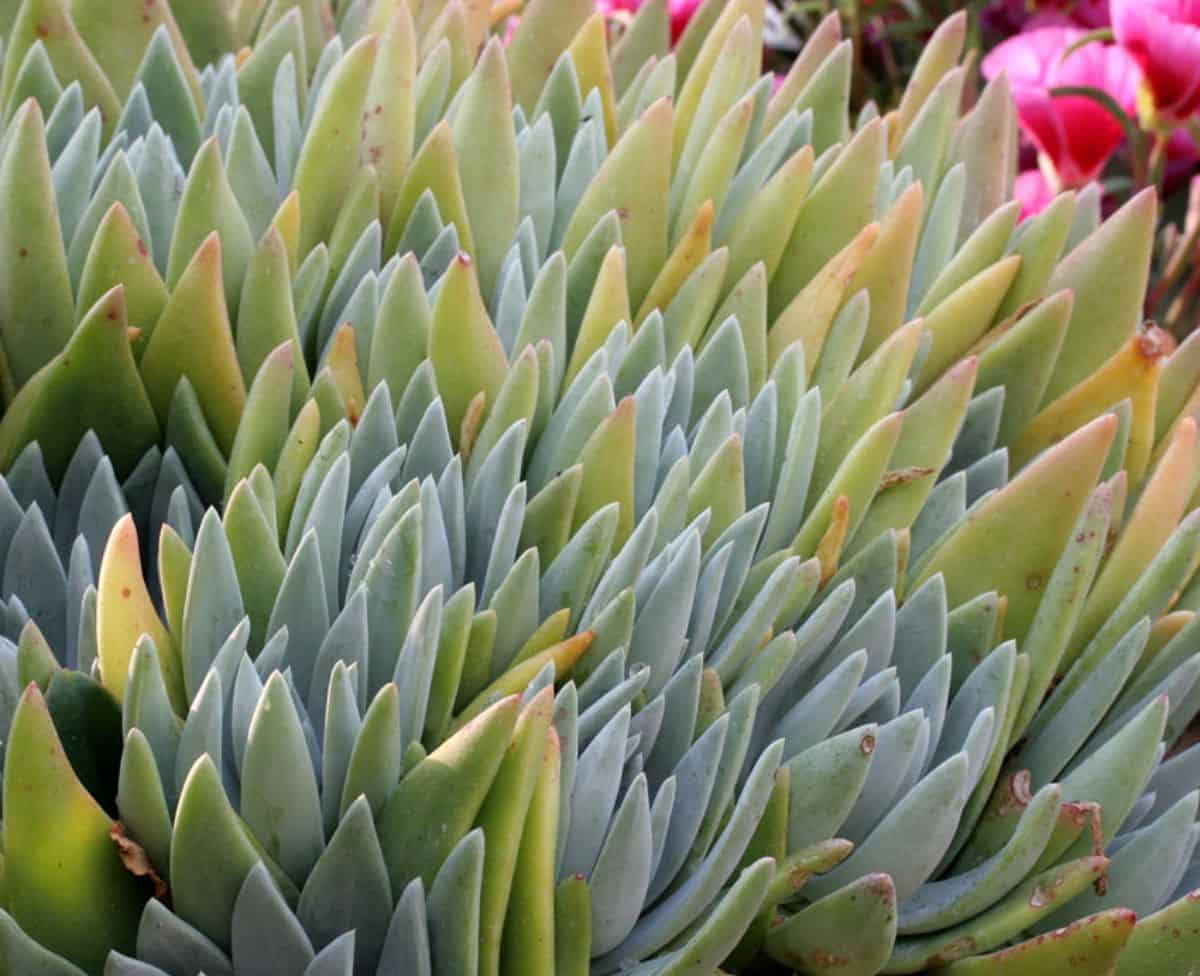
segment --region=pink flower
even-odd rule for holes
[[[677,42],[691,18],[699,7],[702,0],[670,0],[669,7],[672,43]],[[596,8],[607,16],[630,17],[639,9],[644,0],[596,0]]]
[[[1200,110],[1200,0],[1111,0],[1114,32],[1118,42],[1139,62],[1158,114],[1168,123],[1184,121]]]
[[[1125,136],[1121,125],[1100,103],[1082,96],[1052,97],[1051,89],[1068,86],[1098,88],[1108,93],[1128,112],[1135,108],[1138,77],[1137,65],[1122,48],[1092,42],[1063,57],[1065,50],[1085,33],[1077,29],[1049,27],[1018,34],[995,48],[983,61],[983,72],[989,79],[1005,71],[1012,86],[1022,129],[1052,166],[1060,185],[1076,188],[1096,179]]]
[[[682,34],[688,23],[699,7],[703,0],[671,0],[669,5],[671,24],[672,44],[676,43]]]
[[[630,14],[635,13],[641,5],[642,0],[597,0],[596,5],[596,9],[608,16],[618,13],[626,13]]]
[[[1020,220],[1024,220],[1037,214],[1046,208],[1055,197],[1055,191],[1041,171],[1035,168],[1021,172],[1015,179],[1014,196],[1021,204]]]

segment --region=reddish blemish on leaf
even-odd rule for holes
[[[881,491],[902,485],[934,473],[936,469],[929,467],[914,466],[886,472],[881,480],[880,487]]]
[[[1168,355],[1174,350],[1176,343],[1173,336],[1152,322],[1147,322],[1137,339],[1137,352],[1147,359],[1152,360]]]
[[[166,882],[158,875],[144,849],[126,836],[123,825],[117,820],[110,829],[110,837],[118,847],[119,855],[126,869],[135,876],[147,878],[153,884],[155,898],[165,901],[170,893]]]
[[[824,969],[847,966],[851,961],[848,957],[840,956],[817,949],[809,953],[808,961],[817,968]]]
[[[987,958],[999,960],[1009,958],[1019,958],[1027,953],[1029,949],[1051,942],[1067,939],[1082,930],[1103,920],[1095,917],[1079,920],[1067,926],[1038,936],[1028,941],[998,952]],[[1129,910],[1119,909],[1113,911],[1110,925],[1114,928],[1131,928],[1137,921],[1136,913]],[[1090,961],[1085,957],[1068,956],[1068,964],[1073,966]],[[1091,935],[1091,942],[1097,943],[1101,942],[1099,935]]]
[[[949,963],[973,954],[976,947],[976,940],[970,936],[965,936],[950,943],[928,961],[933,965]]]

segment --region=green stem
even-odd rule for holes
[[[1181,321],[1189,312],[1194,316],[1196,299],[1200,291],[1200,267],[1191,275],[1178,296],[1173,301],[1168,309],[1164,324],[1168,330],[1177,337],[1183,337],[1190,333],[1196,324],[1194,319],[1185,323]]]
[[[1163,273],[1155,284],[1147,300],[1146,307],[1152,313],[1158,308],[1180,279],[1183,273],[1196,256],[1197,245],[1200,241],[1200,221],[1189,227],[1173,249]]]
[[[1170,133],[1160,128],[1155,134],[1154,142],[1149,156],[1148,171],[1148,185],[1154,186],[1157,192],[1161,192],[1166,163],[1166,152],[1170,137]]]

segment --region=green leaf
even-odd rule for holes
[[[36,102],[30,101],[23,106],[5,131],[6,145],[0,161],[0,338],[5,360],[1,384],[7,401],[66,345],[72,333],[73,317],[72,291],[57,214],[42,114]],[[5,52],[11,60],[16,54],[12,48]]]
[[[498,39],[493,39],[484,49],[474,70],[459,93],[453,120],[454,144],[459,165],[467,216],[473,232],[480,287],[484,295],[493,295],[503,260],[518,226],[519,180],[516,142],[511,123],[512,106],[510,87],[503,46]]]
[[[361,134],[361,117],[368,93],[379,45],[379,36],[370,35],[357,43],[344,55],[324,84],[296,164],[293,184],[299,195],[302,213],[300,255],[304,256],[321,241],[328,241],[359,166]],[[310,50],[311,61],[317,60]]]
[[[247,824],[268,853],[298,886],[305,880],[324,848],[323,824],[316,778],[291,692],[281,674],[276,672],[267,681],[250,725],[242,768],[241,808]]]
[[[18,924],[38,942],[93,973],[100,973],[110,947],[132,953],[142,903],[148,893],[141,882],[125,869],[110,833],[114,823],[78,781],[56,732],[45,700],[35,687],[28,688],[17,705],[8,739],[4,772],[5,884],[8,902]]]
[[[80,83],[86,106],[98,108],[103,118],[107,136],[111,134],[121,113],[121,103],[109,80],[80,35],[68,11],[66,0],[25,0],[7,38],[2,77],[0,81],[0,105],[7,105],[18,71],[30,47],[39,42],[43,44],[59,81],[65,86],[76,80]]]
[[[1055,270],[1047,287],[1047,294],[1070,288],[1074,294],[1074,305],[1063,346],[1043,401],[1052,402],[1087,377],[1121,347],[1133,334],[1141,319],[1143,297],[1148,277],[1157,210],[1157,198],[1152,190],[1146,190],[1134,197],[1067,255]],[[1121,268],[1122,274],[1114,275],[1113,268]]]
[[[177,291],[184,276],[213,233],[219,237],[225,300],[229,308],[236,308],[248,265],[255,249],[250,229],[230,185],[217,140],[214,136],[206,142],[194,158],[178,209],[166,277],[168,287]]]
[[[553,689],[544,689],[523,710],[514,728],[511,744],[484,801],[476,822],[483,830],[486,841],[483,884],[480,909],[480,975],[499,974],[501,966],[501,950],[507,912],[527,815],[540,775],[540,758],[544,750],[553,710]]]
[[[129,328],[137,330],[132,342],[135,357],[140,357],[168,300],[168,292],[150,254],[148,246],[142,238],[124,205],[117,200],[111,207],[98,226],[89,248],[80,281],[77,298],[77,314],[80,319],[115,285],[123,285]]]
[[[123,286],[117,286],[95,303],[62,351],[36,374],[13,401],[0,424],[0,467],[9,468],[25,445],[37,441],[51,477],[60,479],[83,436],[90,430],[96,431],[119,476],[124,477],[159,439],[160,427],[135,365],[127,333],[126,307]]]
[[[380,193],[380,213],[386,218],[392,214],[414,151],[415,100],[414,95],[418,67],[417,40],[408,3],[375,3],[376,14],[392,10],[379,40],[380,46],[367,92],[363,130],[364,158],[379,173]]]
[[[654,104],[619,140],[580,200],[563,239],[563,248],[569,260],[575,256],[594,227],[611,211],[616,211],[620,222],[621,239],[626,247],[630,305],[639,308],[668,254],[668,203],[670,184],[670,143],[674,114],[670,101],[665,99]]]
[[[1107,414],[1080,429],[1032,462],[1017,478],[968,516],[938,548],[913,582],[914,589],[937,572],[944,575],[951,607],[959,606],[979,594],[995,590],[1008,598],[1004,636],[1023,639],[1041,599],[1042,591],[1097,480],[1116,429],[1116,417]]]
[[[446,421],[452,438],[457,442],[471,402],[481,392],[485,398],[484,410],[492,406],[503,383],[507,366],[505,350],[487,314],[472,260],[465,254],[460,254],[452,263],[438,291],[429,332],[429,358],[433,365],[446,414]]]
[[[380,842],[389,868],[393,891],[403,890],[412,879],[419,877],[430,886],[446,859],[474,822],[509,747],[519,711],[519,700],[515,695],[499,702],[445,741],[403,779],[379,815]]]
[[[816,902],[771,928],[767,937],[766,951],[771,958],[785,965],[812,973],[836,973],[851,976],[870,976],[879,971],[890,955],[895,937],[897,910],[895,887],[887,874],[867,874]]]
[[[217,233],[209,235],[183,270],[143,355],[140,366],[147,391],[161,422],[165,423],[178,381],[185,376],[189,380],[204,410],[205,417],[222,450],[228,452],[232,447],[245,401],[245,388],[235,350],[222,281],[222,249]]]

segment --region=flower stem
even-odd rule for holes
[[[1148,171],[1149,185],[1153,185],[1161,193],[1166,164],[1166,152],[1170,137],[1170,133],[1160,128],[1156,131],[1151,151],[1149,156]]]
[[[1200,254],[1196,249],[1200,243],[1200,180],[1193,180],[1189,197],[1189,205],[1182,235],[1171,242],[1170,253],[1164,269],[1147,298],[1146,308],[1152,316],[1178,283],[1189,264],[1193,263]]]

